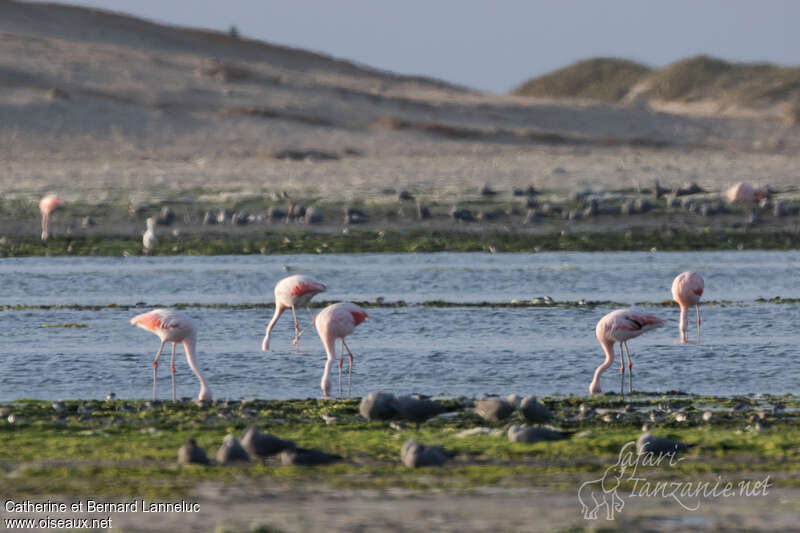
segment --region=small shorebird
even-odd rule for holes
[[[262,351],[268,351],[271,332],[282,313],[287,309],[291,308],[294,321],[295,336],[292,343],[297,345],[301,336],[305,330],[299,332],[299,325],[296,314],[296,307],[307,307],[310,315],[310,301],[315,295],[325,291],[327,286],[308,276],[300,275],[293,275],[280,280],[274,288],[275,304],[275,311],[273,316],[266,328],[266,334],[262,342]]]
[[[353,359],[353,355],[343,338],[352,333],[358,325],[368,318],[367,313],[358,305],[348,302],[341,302],[326,307],[315,317],[314,322],[325,349],[327,358],[321,382],[321,386],[324,397],[330,397],[330,390],[331,386],[329,376],[330,368],[333,361],[337,359],[339,370],[339,397],[342,397],[342,370],[344,351],[346,350],[349,357],[348,380],[348,397],[350,396]],[[341,339],[342,348],[340,357],[336,357],[335,343],[336,339]]]
[[[39,206],[42,218],[42,230],[41,239],[44,241],[48,240],[49,236],[49,222],[50,214],[57,209],[66,205],[65,201],[54,194],[50,194],[43,197],[39,202]]]
[[[212,396],[207,382],[198,369],[195,362],[196,346],[196,330],[190,318],[183,314],[169,309],[158,309],[132,317],[130,323],[156,334],[161,340],[161,344],[153,362],[153,399],[156,400],[156,376],[158,364],[158,360],[166,342],[172,342],[171,372],[172,376],[172,400],[176,402],[175,369],[174,363],[175,361],[176,343],[182,343],[188,364],[200,382],[199,401],[210,401]]]
[[[704,291],[704,279],[698,274],[691,271],[687,271],[678,275],[674,280],[671,288],[672,298],[680,307],[681,312],[679,326],[679,331],[682,342],[686,343],[688,340],[688,322],[687,311],[690,306],[695,306],[697,314],[697,342],[700,343],[700,328],[701,322],[699,310],[699,301]]]
[[[602,392],[599,385],[600,376],[610,367],[614,359],[614,351],[613,346],[615,342],[620,343],[621,366],[620,370],[621,380],[621,394],[624,394],[624,377],[625,365],[623,345],[628,355],[629,383],[629,389],[632,393],[632,363],[627,341],[655,328],[663,327],[664,323],[663,319],[632,309],[620,309],[607,314],[596,325],[596,335],[606,355],[606,359],[596,370],[589,387],[589,393],[594,394]]]

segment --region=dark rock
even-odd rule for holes
[[[281,453],[281,461],[284,466],[312,466],[330,464],[343,460],[341,456],[330,454],[317,450],[312,450],[300,448],[294,448],[285,450]]]
[[[234,213],[231,218],[231,223],[235,225],[246,225],[249,221],[249,215],[246,213]]]
[[[450,216],[455,220],[470,222],[475,220],[475,219],[470,210],[457,206],[453,206],[450,212]]]
[[[411,201],[415,199],[415,198],[409,191],[405,190],[401,190],[398,194],[398,200],[401,201]]]
[[[178,452],[178,463],[183,465],[188,464],[208,464],[209,461],[204,450],[197,445],[195,439],[190,438],[182,445]]]
[[[251,456],[263,459],[274,455],[288,449],[294,448],[295,444],[291,441],[281,439],[270,434],[261,434],[255,426],[250,426],[244,432],[242,438],[241,445]]]
[[[634,201],[634,207],[637,213],[645,213],[652,208],[652,204],[646,199],[642,198],[639,198]]]
[[[675,191],[675,196],[682,196],[708,192],[703,189],[695,182],[686,183]]]
[[[531,423],[544,423],[552,420],[553,416],[549,409],[537,400],[536,396],[526,396],[522,401],[520,405],[520,413],[525,420]]]
[[[305,218],[305,222],[308,224],[317,224],[321,223],[323,219],[321,210],[318,207],[312,206],[306,209]]]
[[[480,194],[483,196],[493,196],[497,194],[499,194],[491,188],[488,184],[484,184],[482,188],[480,190]]]
[[[267,211],[267,217],[272,220],[280,220],[286,217],[287,213],[280,208],[276,206],[270,206]]]
[[[204,214],[202,222],[203,225],[213,225],[217,224],[217,218],[210,211],[206,211]]]
[[[439,447],[433,447],[425,446],[414,440],[407,440],[401,448],[401,460],[404,465],[409,468],[414,468],[428,466],[441,466],[450,460],[451,456],[448,452]]]
[[[658,454],[676,452],[682,452],[689,449],[690,445],[681,442],[655,436],[651,433],[647,432],[640,436],[636,444],[637,454],[649,453]]]
[[[306,211],[306,207],[300,204],[292,203],[289,208],[288,213],[288,217],[295,219],[304,218]]]
[[[344,224],[358,224],[365,223],[369,221],[368,215],[364,212],[355,208],[347,207],[345,210],[345,217]]]
[[[659,199],[663,196],[670,192],[670,190],[666,188],[660,186],[660,184],[659,180],[656,180],[653,189],[653,194],[655,198],[655,199]]]
[[[368,420],[386,420],[394,417],[397,413],[397,400],[393,394],[375,391],[362,398],[359,408],[359,414]]]
[[[163,206],[159,214],[156,219],[156,223],[159,225],[163,225],[168,226],[172,224],[175,218],[175,215],[172,209],[168,206]]]
[[[426,219],[430,217],[430,211],[427,207],[423,205],[418,203],[417,206],[417,218],[420,220]]]
[[[420,399],[407,396],[396,398],[394,403],[398,417],[416,422],[421,422],[439,414],[445,411],[444,407],[435,401],[427,399]]]
[[[239,461],[248,462],[251,458],[233,434],[229,434],[224,438],[223,442],[216,455],[216,459],[219,464],[226,464]]]
[[[477,220],[482,221],[492,221],[497,219],[504,213],[497,211],[494,210],[490,211],[483,211],[479,212],[477,216]]]
[[[555,441],[567,438],[565,434],[559,431],[544,427],[529,427],[516,424],[509,427],[507,434],[510,442],[533,443],[543,441]]]
[[[300,161],[327,161],[340,159],[339,155],[335,153],[318,150],[296,150],[289,149],[276,152],[273,155],[276,159]]]
[[[476,402],[474,412],[487,421],[498,422],[506,419],[514,413],[515,407],[506,401],[498,398],[485,398]]]

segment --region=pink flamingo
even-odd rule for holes
[[[764,198],[765,198],[765,194],[747,183],[741,182],[730,187],[725,193],[727,200],[731,203],[751,204]]]
[[[682,342],[687,342],[688,338],[688,322],[687,311],[690,306],[694,306],[697,312],[698,344],[700,343],[700,328],[701,322],[699,310],[699,301],[704,291],[704,279],[698,274],[691,271],[687,271],[680,274],[674,279],[671,290],[673,300],[679,304],[681,311],[679,329]]]
[[[175,359],[176,343],[182,342],[187,361],[200,382],[201,389],[198,397],[198,401],[210,401],[212,397],[208,384],[195,364],[196,330],[190,318],[183,314],[172,310],[164,309],[157,309],[131,318],[131,323],[155,334],[161,339],[161,344],[153,362],[153,399],[156,400],[156,375],[159,357],[166,342],[172,342],[171,372],[172,376],[172,400],[176,402],[175,369],[174,363]]]
[[[274,290],[275,302],[275,312],[266,329],[266,334],[262,343],[262,351],[268,351],[271,332],[280,316],[286,309],[291,308],[294,320],[295,336],[293,342],[296,346],[305,329],[300,333],[296,313],[296,307],[307,307],[310,315],[310,301],[315,295],[327,290],[325,285],[308,276],[300,275],[293,275],[280,280],[276,285]]]
[[[330,390],[331,386],[329,376],[330,368],[333,361],[337,359],[335,348],[335,339],[341,339],[342,346],[341,355],[338,359],[339,375],[339,397],[341,397],[342,387],[342,368],[344,351],[346,350],[349,356],[348,381],[348,397],[350,396],[353,355],[345,343],[344,337],[352,333],[358,325],[368,318],[367,313],[357,305],[349,302],[342,302],[330,305],[322,310],[314,319],[318,333],[323,343],[327,355],[327,359],[321,382],[321,386],[324,397],[330,397]]]
[[[43,197],[39,202],[39,206],[42,218],[42,230],[41,239],[44,241],[48,240],[49,236],[49,218],[51,213],[58,208],[67,205],[64,200],[53,194],[50,194]]]
[[[589,388],[590,394],[596,394],[601,392],[599,385],[599,377],[612,365],[614,358],[614,351],[613,346],[616,341],[620,343],[621,366],[620,370],[621,380],[621,394],[624,394],[624,371],[625,367],[623,345],[628,355],[629,383],[630,390],[632,394],[632,363],[627,341],[638,336],[647,331],[664,326],[664,321],[657,317],[644,314],[638,310],[630,309],[620,309],[607,314],[598,323],[596,327],[596,335],[606,355],[605,361],[597,368]]]

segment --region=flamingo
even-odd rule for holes
[[[732,203],[751,204],[766,197],[763,192],[756,189],[748,183],[740,182],[730,187],[725,194],[728,202]]]
[[[148,217],[146,220],[147,229],[143,234],[143,248],[146,254],[149,254],[152,250],[157,241],[157,237],[155,231],[156,221],[154,217]]]
[[[624,360],[623,345],[628,355],[629,383],[630,392],[632,393],[632,363],[627,341],[640,335],[645,332],[664,326],[664,321],[657,317],[645,314],[635,309],[620,309],[607,314],[596,325],[596,335],[606,355],[606,359],[596,370],[592,381],[589,387],[589,393],[594,394],[600,393],[599,381],[601,374],[609,368],[613,362],[614,358],[613,346],[616,341],[620,343],[621,366],[620,370],[621,380],[621,394],[624,394],[624,371],[625,367]]]
[[[308,276],[300,275],[293,275],[280,280],[276,285],[274,290],[275,302],[275,312],[266,329],[266,334],[262,343],[262,351],[268,351],[271,332],[280,316],[286,309],[291,308],[294,320],[295,336],[292,343],[297,345],[301,336],[306,329],[299,333],[299,325],[296,314],[296,308],[306,306],[310,314],[310,301],[315,295],[325,291],[327,286]]]
[[[680,274],[674,279],[671,290],[673,300],[679,304],[681,311],[679,329],[682,342],[687,342],[688,338],[688,324],[687,311],[689,306],[695,306],[697,312],[698,344],[700,343],[700,326],[701,322],[699,310],[699,301],[704,291],[704,279],[698,274],[691,271],[687,271]]]
[[[58,208],[66,205],[65,201],[54,194],[50,194],[43,197],[39,202],[39,206],[42,218],[42,230],[41,239],[44,241],[48,240],[49,236],[49,218],[51,213]]]
[[[352,333],[358,325],[368,318],[367,313],[358,305],[348,302],[340,302],[324,308],[314,319],[315,325],[326,352],[327,358],[321,382],[321,386],[324,397],[330,397],[330,390],[331,386],[329,376],[330,368],[333,361],[337,359],[335,348],[335,339],[341,339],[342,347],[341,353],[342,357],[338,357],[339,376],[339,394],[341,398],[342,384],[342,368],[344,351],[346,350],[349,357],[348,380],[348,397],[350,396],[353,355],[343,338]]]
[[[172,400],[176,402],[175,369],[175,352],[177,343],[182,343],[188,364],[199,380],[201,386],[198,398],[199,401],[210,401],[212,397],[208,384],[195,364],[196,330],[190,318],[182,313],[167,309],[157,309],[131,318],[131,323],[155,334],[161,339],[161,344],[153,362],[153,399],[156,400],[156,375],[159,357],[166,342],[172,342],[171,372],[172,376]]]

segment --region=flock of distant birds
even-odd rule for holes
[[[198,401],[210,401],[212,397],[209,385],[195,363],[197,332],[190,318],[184,314],[170,309],[157,309],[132,317],[131,323],[157,335],[162,340],[153,362],[153,400],[158,395],[156,390],[158,361],[166,343],[172,342],[172,353],[170,367],[172,378],[172,400],[177,401],[175,381],[175,353],[177,344],[182,343],[188,364],[200,382]],[[342,394],[343,359],[346,351],[349,361],[347,376],[347,395],[350,396],[354,356],[343,338],[353,333],[356,327],[368,318],[367,313],[359,306],[350,302],[341,302],[327,306],[316,317],[310,316],[322,341],[327,357],[321,382],[322,393],[325,398],[331,398],[331,367],[337,363],[339,371],[339,398]],[[629,381],[629,392],[633,392],[632,363],[628,341],[646,332],[664,326],[664,320],[636,309],[620,309],[606,314],[596,325],[596,335],[605,353],[606,359],[596,370],[589,386],[590,394],[601,393],[599,382],[601,375],[614,363],[614,344],[619,343],[620,358],[621,394],[624,394],[625,356],[626,352]],[[327,290],[324,284],[308,276],[294,274],[279,281],[274,288],[275,312],[266,329],[261,350],[268,351],[271,333],[280,316],[288,309],[292,311],[295,335],[292,342],[296,345],[305,331],[299,328],[297,309],[305,306],[311,315],[310,302],[314,296]],[[700,342],[700,319],[699,302],[704,290],[704,279],[695,272],[688,271],[680,274],[673,280],[671,292],[681,311],[679,326],[681,341],[688,342],[688,309],[694,306],[697,312],[697,342]],[[42,216],[42,239],[47,241],[49,234],[49,217],[54,210],[65,205],[65,201],[53,194],[40,199],[40,209]],[[754,202],[764,195],[748,184],[740,183],[726,191],[730,202]],[[144,250],[151,250],[156,241],[155,218],[147,218],[147,229],[143,235]],[[340,356],[336,352],[336,340],[341,340]]]

